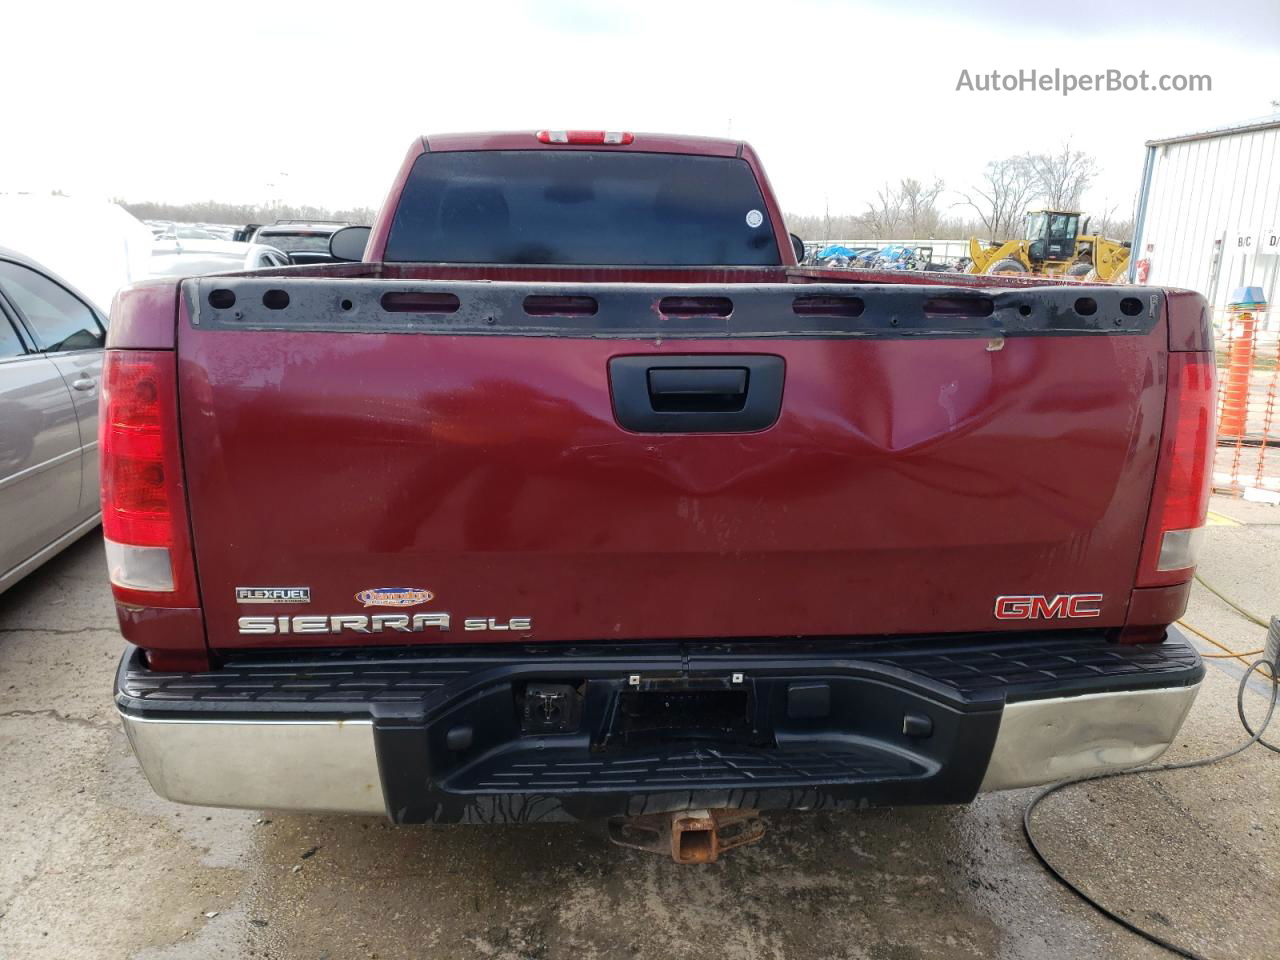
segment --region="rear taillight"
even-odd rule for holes
[[[1215,442],[1214,404],[1215,400],[1215,368],[1213,354],[1172,352],[1168,356],[1168,389],[1157,475],[1137,583],[1141,587],[1166,585],[1189,580],[1195,570],[1197,550],[1207,515]]]
[[[550,130],[542,130],[537,132],[536,137],[540,142],[550,144],[624,145],[633,144],[634,136],[631,132],[609,131]]]
[[[117,600],[149,606],[197,607],[178,441],[175,356],[169,351],[108,350],[105,357],[100,404],[100,437],[102,513],[110,580]]]

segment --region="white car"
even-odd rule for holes
[[[212,239],[192,239],[194,240],[158,241],[151,258],[150,275],[154,277],[167,276],[195,276],[237,271],[267,269],[291,265],[290,257],[282,251],[264,244]]]
[[[118,289],[148,277],[154,240],[147,227],[117,204],[81,197],[0,194],[0,245],[20,251],[71,284],[104,316],[108,314],[113,298]]]
[[[287,252],[293,264],[333,263],[329,245],[331,236],[339,230],[352,224],[345,221],[278,220],[274,223],[258,227],[252,238],[254,242],[269,244]]]

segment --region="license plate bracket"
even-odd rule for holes
[[[723,743],[749,743],[753,738],[753,690],[749,684],[732,682],[729,678],[704,680],[681,679],[669,681],[655,679],[619,691],[606,741],[629,746],[677,741],[708,740]]]

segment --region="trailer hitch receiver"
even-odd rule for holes
[[[611,841],[619,845],[661,854],[669,854],[676,863],[689,864],[716,862],[722,852],[760,840],[766,831],[764,822],[755,809],[706,809],[626,818],[614,818],[609,821],[609,834]]]

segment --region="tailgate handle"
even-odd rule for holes
[[[698,410],[719,410],[724,411],[741,410],[747,399],[748,370],[744,367],[651,367],[648,371],[648,388],[653,410],[685,411]]]
[[[738,433],[766,429],[779,419],[785,364],[780,356],[747,354],[722,355],[656,355],[612,357],[609,363],[610,384],[615,416],[621,427],[638,432],[667,433]]]

